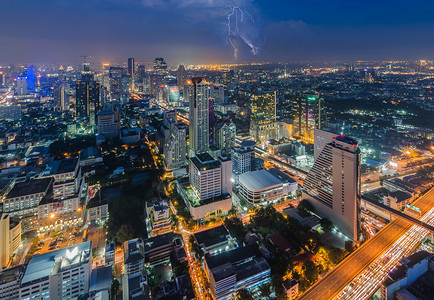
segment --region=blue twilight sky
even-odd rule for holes
[[[0,0],[0,63],[35,62],[57,63],[80,61],[80,55],[93,55],[95,61],[110,62],[125,61],[127,57],[135,57],[137,61],[152,61],[155,56],[164,56],[169,63],[186,63],[229,62],[251,60],[292,62],[306,60],[407,59],[434,59],[434,0],[403,1],[399,0],[366,0],[362,1],[338,0],[121,0]]]

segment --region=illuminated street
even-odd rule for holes
[[[348,286],[349,286],[355,277],[369,268],[375,273],[372,284],[363,295],[368,296],[374,292],[381,280],[385,278],[387,270],[403,256],[398,256],[398,248],[400,254],[409,253],[426,235],[426,230],[420,228],[402,219],[395,219],[346,258],[338,265],[310,288],[305,293],[301,295],[300,299],[329,299],[335,297]],[[434,188],[414,202],[415,206],[419,207],[422,212],[426,213],[427,220],[433,221]],[[374,260],[378,257],[385,257],[391,254],[393,259],[385,270],[380,264],[375,264]],[[366,282],[361,280],[360,286],[357,290],[358,294]],[[399,249],[405,246],[409,246],[411,248]],[[400,237],[399,242],[393,243]],[[352,287],[347,289],[351,291]],[[346,299],[355,299],[350,297]]]

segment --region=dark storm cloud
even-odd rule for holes
[[[156,56],[165,56],[169,62],[178,63],[233,61],[234,52],[228,38],[227,16],[233,6],[238,6],[252,15],[253,22],[247,17],[240,26],[240,32],[233,37],[234,43],[239,46],[241,59],[256,60],[353,59],[411,58],[432,58],[434,42],[430,35],[434,27],[434,4],[430,1],[412,1],[411,5],[401,0],[364,1],[318,0],[292,1],[214,0],[81,0],[16,0],[12,1],[0,0],[0,62],[51,62],[78,61],[81,54],[94,55],[97,60],[123,61],[131,55],[142,61],[150,61]],[[253,48],[247,45],[251,42],[260,49],[256,57],[251,54]]]

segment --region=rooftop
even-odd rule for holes
[[[111,265],[106,267],[102,267],[98,268],[92,270],[91,275],[89,291],[90,293],[109,289],[111,286],[112,273],[112,269]]]
[[[264,169],[248,172],[240,175],[239,180],[240,184],[244,185],[247,189],[252,190],[259,190],[267,188],[276,185],[282,184],[283,182],[271,173]]]
[[[74,157],[76,158],[72,158],[60,160],[56,160],[51,163],[50,168],[50,175],[60,174],[65,173],[73,172],[75,170],[78,163],[78,157]]]
[[[389,196],[390,196],[397,199],[397,202],[400,202],[405,201],[411,198],[412,196],[408,193],[400,191],[396,191],[392,192],[389,192]]]
[[[208,255],[206,257],[206,262],[212,273],[216,281],[226,278],[235,274],[237,281],[241,281],[256,274],[270,269],[270,267],[264,258],[259,257],[255,257],[254,251],[249,247],[242,247],[212,257]]]
[[[428,258],[432,255],[432,254],[427,251],[422,250],[400,260],[401,264],[397,266],[389,273],[387,278],[386,279],[383,284],[387,286],[398,280],[399,280],[407,276],[407,270],[415,265]]]
[[[27,265],[28,264],[22,264],[24,265],[20,265],[5,269],[1,270],[0,273],[0,284],[6,284],[10,282],[16,281],[22,278],[26,269]]]
[[[284,251],[288,251],[292,248],[293,248],[291,244],[278,232],[273,234],[270,237],[271,241],[281,250]]]
[[[425,259],[431,256],[432,254],[427,251],[421,250],[423,251],[419,251],[411,255],[404,259],[406,260],[405,264],[408,268],[412,268],[415,265],[419,263]]]
[[[100,197],[100,191],[98,191],[96,195],[88,202],[88,207],[91,208],[100,206],[108,204],[108,200]]]
[[[210,269],[214,268],[218,266],[224,265],[228,263],[232,264],[236,264],[243,261],[248,260],[256,256],[253,250],[249,245],[244,247],[240,247],[230,251],[224,252],[220,254],[214,256],[206,255],[205,259],[207,264]]]
[[[33,256],[28,264],[25,274],[22,280],[22,284],[25,284],[52,275],[56,274],[63,269],[74,267],[90,262],[91,256],[91,242],[90,241],[67,247],[39,255]]]
[[[204,154],[199,154],[196,156],[191,158],[191,160],[196,166],[199,170],[213,169],[218,167],[219,166],[216,160],[213,158],[207,153],[202,153]]]
[[[181,238],[181,235],[173,232],[169,232],[164,234],[163,234],[153,237],[144,240],[144,244],[145,252],[147,251],[151,251],[162,246],[168,245],[172,245],[173,244],[175,239],[180,238]]]
[[[335,140],[339,141],[349,144],[353,145],[357,145],[358,143],[355,139],[342,135],[337,135],[339,136],[335,136],[334,139],[337,139]]]
[[[52,178],[43,178],[41,179],[32,179],[25,182],[23,182],[15,184],[11,191],[8,193],[7,198],[12,198],[35,194],[45,192],[49,187],[52,184],[53,180]]]
[[[270,173],[279,179],[284,182],[292,183],[296,182],[295,180],[277,168],[272,168],[268,170]]]
[[[101,154],[99,148],[95,147],[88,147],[88,148],[81,150],[80,155],[80,160],[84,160],[94,158],[101,157]]]
[[[209,247],[220,243],[225,242],[229,239],[226,237],[230,234],[229,233],[226,228],[222,225],[216,227],[199,232],[195,233],[194,236],[196,240],[199,245],[204,245],[205,247]]]
[[[292,287],[296,285],[297,284],[297,280],[291,279],[286,279],[282,284],[285,289],[288,290]]]

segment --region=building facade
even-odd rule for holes
[[[24,182],[16,183],[3,201],[3,210],[12,217],[18,217],[21,221],[23,232],[37,228],[38,206],[43,199],[51,197],[54,179],[50,178],[43,178],[41,179],[32,179]]]
[[[189,146],[191,155],[204,153],[209,150],[209,104],[210,92],[209,85],[201,78],[192,78],[191,83],[188,87],[189,111]]]
[[[257,170],[255,171],[247,172],[240,175],[238,181],[239,182],[238,189],[239,196],[252,205],[264,205],[277,200],[293,195],[297,191],[298,185],[297,183],[289,177],[283,180],[274,175],[269,170]]]
[[[342,233],[352,240],[357,241],[360,235],[360,209],[361,189],[360,166],[360,152],[357,141],[348,137],[342,136],[336,136],[320,150],[320,153],[304,182],[303,198],[308,200],[313,206],[318,214],[331,220]]]
[[[92,114],[94,118],[98,111],[100,106],[99,99],[100,101],[100,85],[95,81],[90,81],[87,80],[83,81],[76,81],[76,116],[90,118]]]
[[[148,214],[150,222],[151,230],[151,236],[153,237],[172,231],[172,220],[169,209],[168,204],[166,200],[163,200],[158,203],[151,206],[148,210]]]
[[[186,144],[187,136],[187,125],[183,123],[171,123],[169,126],[168,137],[163,147],[164,158],[166,165],[167,169],[177,169],[182,167],[186,164],[187,142]]]
[[[119,137],[120,131],[120,114],[118,110],[110,111],[112,110],[104,110],[106,111],[101,111],[98,115],[98,134],[104,135],[104,137],[111,138],[115,138]]]
[[[254,171],[255,167],[255,155],[254,148],[256,144],[254,141],[243,141],[240,146],[236,146],[232,148],[231,153],[231,158],[233,162],[233,175],[236,182],[238,177],[238,176],[246,172]]]
[[[215,146],[216,146],[220,149],[226,151],[224,152],[229,152],[231,148],[235,146],[236,136],[236,127],[234,123],[230,120],[225,120],[219,123],[218,123],[215,129]]]
[[[74,299],[86,295],[89,291],[92,254],[91,241],[83,243],[35,256],[29,262],[20,284],[19,299],[27,300],[36,299]]]
[[[318,93],[301,93],[293,99],[293,105],[292,111],[293,119],[293,136],[300,138],[304,141],[310,143],[314,143],[314,129],[317,128],[321,129],[321,119],[322,99]]]
[[[255,141],[260,142],[265,142],[271,139],[276,139],[277,135],[276,120],[276,96],[275,92],[259,92],[252,95],[251,100],[250,132],[250,136],[252,136]]]
[[[206,256],[205,261],[205,269],[211,288],[214,299],[219,300],[232,299],[240,289],[250,290],[264,284],[268,283],[271,279],[271,269],[266,260],[261,257],[256,257],[252,249],[248,247],[242,247],[214,256]]]

